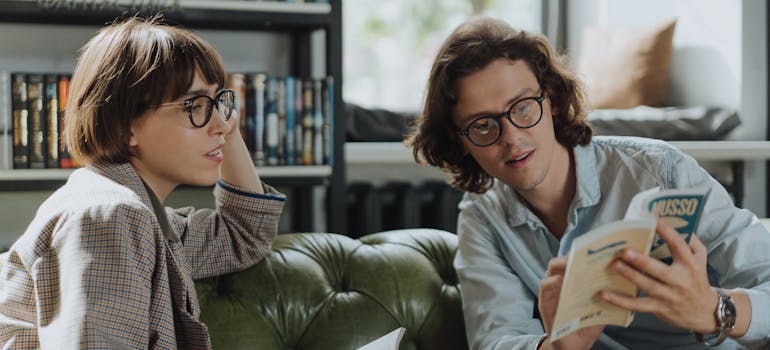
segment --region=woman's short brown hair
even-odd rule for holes
[[[536,76],[552,106],[555,132],[558,142],[569,148],[590,143],[592,131],[586,120],[585,96],[581,82],[574,73],[569,70],[565,56],[557,55],[543,36],[515,30],[501,20],[479,17],[461,24],[446,40],[441,47],[433,64],[429,78],[425,102],[421,115],[417,118],[413,131],[406,141],[412,147],[415,160],[439,167],[453,176],[452,186],[465,191],[482,193],[491,187],[493,179],[478,164],[472,157],[464,152],[451,118],[453,110],[458,101],[456,92],[458,80],[482,69],[495,60],[502,58],[512,61],[523,60]]]
[[[64,142],[75,159],[87,164],[98,161],[113,162],[127,162],[131,154],[129,147],[131,122],[162,103],[176,99],[189,90],[197,71],[209,83],[224,87],[226,75],[221,58],[211,45],[190,31],[163,24],[159,18],[143,19],[134,17],[119,23],[112,24],[102,29],[83,46],[71,81],[64,120]]]

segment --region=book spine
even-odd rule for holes
[[[300,165],[304,164],[303,159],[304,150],[305,148],[303,140],[303,81],[300,77],[295,80],[295,90],[294,101],[296,122],[295,125],[295,134],[294,138],[295,142],[295,163]]]
[[[235,105],[236,110],[232,113],[238,113],[238,127],[243,139],[246,140],[247,136],[245,135],[246,131],[245,125],[247,121],[246,114],[246,83],[244,74],[236,73],[228,74],[228,88],[234,90],[236,93]],[[230,117],[236,117],[234,115]]]
[[[267,100],[268,111],[266,116],[265,133],[265,143],[267,160],[267,164],[273,166],[278,164],[278,151],[277,151],[279,142],[278,101],[278,78],[270,77],[268,81],[267,90],[268,102]]]
[[[47,74],[45,77],[45,133],[46,155],[45,166],[48,168],[59,168],[59,157],[58,153],[59,143],[59,123],[58,82],[58,76],[54,74]]]
[[[302,125],[305,148],[303,154],[303,164],[308,165],[313,165],[313,152],[314,148],[313,143],[313,94],[314,84],[311,79],[307,79],[304,84],[303,93],[303,123]]]
[[[45,157],[44,152],[45,148],[44,139],[44,131],[45,120],[44,116],[43,85],[43,76],[40,74],[29,74],[27,81],[27,92],[29,116],[29,139],[28,143],[29,147],[29,160],[30,168],[45,168]]]
[[[13,168],[13,149],[11,140],[12,127],[11,114],[12,116],[11,95],[11,84],[10,73],[6,71],[0,71],[0,170],[8,170]]]
[[[295,94],[296,90],[294,77],[289,76],[285,78],[285,133],[285,154],[284,164],[289,165],[294,165],[296,160],[295,151],[295,132],[296,120],[295,111],[296,113],[295,104]]]
[[[12,87],[13,123],[13,167],[18,169],[21,168],[29,168],[28,145],[28,123],[29,119],[27,101],[27,91],[26,76],[23,74],[13,74],[12,79],[13,83]]]
[[[254,144],[255,148],[255,164],[258,166],[265,166],[265,143],[264,139],[265,131],[265,116],[267,106],[265,93],[266,87],[265,85],[267,77],[265,74],[257,74],[254,76],[255,112]]]
[[[60,168],[69,168],[73,167],[71,157],[68,149],[65,143],[64,132],[64,123],[66,103],[67,100],[70,77],[66,75],[60,75],[58,82],[58,112],[59,138],[60,142],[58,143],[59,165]]]
[[[323,134],[322,130],[324,117],[323,114],[323,85],[322,80],[318,79],[314,81],[314,112],[313,119],[314,141],[313,154],[314,164],[319,165],[324,164],[323,145]]]
[[[256,114],[256,104],[254,90],[255,88],[254,83],[253,74],[247,74],[245,78],[246,87],[245,92],[245,101],[246,119],[242,131],[243,139],[253,163],[255,160],[255,154],[254,133]]]
[[[284,159],[285,147],[286,121],[286,101],[285,103],[286,92],[285,79],[278,79],[278,98],[277,102],[278,128],[277,126],[278,134],[277,155],[278,161],[278,165],[284,165],[285,157]]]
[[[329,165],[333,165],[334,143],[334,78],[330,76],[325,78],[325,87],[324,91],[326,92],[323,100],[325,104],[324,109],[325,122],[322,128],[324,149],[323,154],[325,163]]]

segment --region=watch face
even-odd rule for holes
[[[735,324],[736,318],[736,308],[731,296],[720,293],[720,297],[722,306],[722,310],[721,314],[722,318],[720,321],[722,323],[723,329],[729,331],[733,329]]]

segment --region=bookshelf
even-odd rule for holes
[[[63,28],[80,28],[91,25],[95,30],[115,19],[134,15],[149,16],[162,11],[166,22],[196,30],[208,30],[237,33],[241,35],[278,35],[278,42],[288,37],[287,54],[275,58],[288,60],[278,65],[286,66],[286,72],[279,73],[298,77],[329,76],[334,77],[333,98],[333,114],[331,130],[332,161],[330,165],[298,166],[268,166],[259,168],[260,176],[271,185],[291,188],[294,193],[292,217],[295,231],[316,231],[314,216],[325,213],[327,231],[346,234],[345,219],[346,202],[344,156],[345,124],[341,99],[342,65],[341,0],[313,3],[294,3],[274,1],[219,0],[113,0],[100,2],[72,0],[0,0],[0,24],[42,25]],[[0,170],[0,191],[19,191],[52,190],[63,184],[72,169],[25,169],[21,170]],[[319,209],[314,207],[317,186],[326,188],[326,205]],[[79,47],[72,47],[73,59]],[[219,49],[228,65],[227,54]],[[317,33],[322,32],[320,45]],[[324,74],[318,74],[319,66]]]

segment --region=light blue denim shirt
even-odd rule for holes
[[[576,193],[569,210],[568,225],[561,242],[551,235],[540,219],[522,202],[511,188],[497,181],[490,190],[483,194],[468,193],[461,202],[458,224],[459,250],[454,262],[462,288],[462,299],[468,339],[472,349],[534,349],[544,333],[541,321],[535,317],[539,285],[550,259],[565,254],[575,238],[598,226],[621,219],[632,197],[638,192],[657,186],[664,188],[711,187],[696,233],[708,248],[708,263],[713,285],[728,288],[743,288],[750,298],[752,320],[747,334],[736,341],[728,338],[718,349],[733,349],[759,345],[770,340],[770,234],[751,212],[736,208],[726,190],[691,158],[665,142],[639,138],[595,137],[589,146],[574,148],[577,179]],[[638,313],[629,328],[606,327],[594,349],[701,349],[707,347],[697,342],[689,331],[672,327],[650,314]]]

